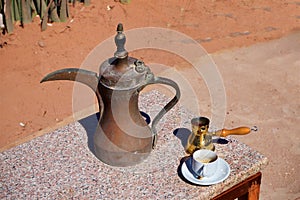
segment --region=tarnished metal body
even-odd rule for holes
[[[178,101],[180,97],[180,91],[178,85],[173,81],[166,78],[159,77],[155,77],[149,68],[143,62],[129,56],[124,47],[126,39],[123,33],[123,26],[119,24],[117,30],[117,34],[115,38],[117,49],[113,57],[108,59],[102,63],[99,69],[99,77],[96,73],[81,69],[71,68],[59,70],[47,75],[41,82],[56,80],[68,80],[77,81],[86,84],[95,91],[98,100],[100,113],[102,113],[94,138],[94,145],[95,155],[101,160],[109,165],[118,166],[127,166],[134,165],[144,160],[150,154],[152,149],[155,145],[156,139],[156,131],[155,127],[164,114],[170,110]],[[172,86],[176,91],[176,95],[158,114],[153,120],[151,128],[147,125],[138,108],[138,102],[139,92],[147,85],[157,83]]]

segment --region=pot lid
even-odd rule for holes
[[[117,34],[115,37],[115,41],[117,48],[116,52],[114,53],[114,57],[108,59],[103,62],[100,67],[99,71],[100,79],[100,83],[110,88],[115,89],[128,89],[135,88],[144,84],[146,80],[148,75],[153,75],[150,70],[148,66],[144,65],[145,64],[141,61],[133,57],[129,57],[127,52],[124,46],[125,46],[126,38],[123,32],[123,25],[120,23],[117,28]]]

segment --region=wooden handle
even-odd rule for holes
[[[251,128],[247,127],[237,127],[239,128],[229,129],[222,129],[220,135],[221,137],[225,137],[229,135],[245,135],[251,132]]]

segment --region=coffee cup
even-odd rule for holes
[[[192,156],[192,169],[197,176],[200,177],[209,177],[213,176],[216,172],[218,167],[218,162],[219,160],[217,154],[213,151],[205,149],[201,149],[196,151],[195,151]]]

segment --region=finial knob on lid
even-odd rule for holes
[[[115,37],[115,43],[117,47],[117,51],[114,54],[115,57],[117,58],[121,58],[121,59],[126,57],[128,56],[128,52],[126,51],[124,45],[125,47],[126,38],[124,33],[123,32],[123,27],[122,23],[119,23],[117,27],[117,35]]]

